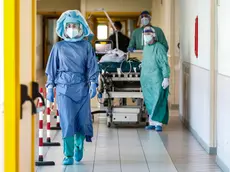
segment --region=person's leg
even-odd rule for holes
[[[67,138],[63,138],[63,152],[65,156],[65,157],[63,161],[63,165],[71,165],[73,164],[74,148],[74,137],[65,137]]]
[[[81,161],[83,157],[84,145],[84,140],[87,138],[86,142],[87,141],[91,141],[92,135],[93,137],[93,132],[92,119],[90,107],[90,101],[87,97],[84,101],[83,99],[82,102],[81,107],[77,114],[75,119],[76,123],[75,127],[75,159],[77,162]]]
[[[76,133],[75,138],[75,160],[78,162],[82,160],[83,156],[84,144],[85,136],[80,133]]]
[[[59,108],[60,122],[62,131],[63,143],[63,153],[65,157],[63,161],[63,165],[72,165],[74,161],[73,159],[74,153],[74,119],[74,106],[72,100],[66,96],[57,92],[57,103]]]

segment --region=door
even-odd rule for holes
[[[28,88],[28,94],[32,99],[32,81],[35,81],[35,57],[36,53],[35,50],[36,44],[35,40],[36,34],[35,26],[36,20],[36,1],[32,0],[20,0],[20,37],[19,41],[20,45],[20,62],[19,60],[20,66],[20,84],[25,84]],[[20,121],[19,126],[19,146],[20,144],[19,151],[19,162],[20,172],[34,172],[35,156],[34,154],[35,150],[35,117],[36,113],[32,114],[32,105],[31,107],[32,102],[26,101],[22,108],[22,112]]]
[[[4,149],[3,143],[4,145],[4,118],[3,113],[4,109],[3,105],[4,105],[4,71],[4,59],[1,57],[5,56],[3,54],[3,46],[0,46],[0,171],[4,171],[4,159],[3,155]],[[0,0],[0,12],[1,10],[0,19],[0,45],[3,45],[3,11],[3,0]]]
[[[50,52],[54,44],[60,40],[61,39],[57,36],[56,31],[56,25],[57,19],[56,17],[52,18],[54,17],[45,17],[43,23],[44,21],[44,28],[45,26],[44,31],[45,31],[44,35],[45,37],[44,44],[44,63],[43,65],[45,69],[47,63]]]
[[[4,72],[5,76],[4,81],[4,97],[5,105],[4,103],[5,144],[5,152],[4,156],[5,164],[5,171],[16,172],[34,172],[34,162],[35,164],[34,156],[35,124],[34,126],[35,118],[32,114],[32,110],[31,106],[33,102],[27,101],[21,106],[21,85],[22,84],[28,88],[28,96],[31,97],[32,93],[32,81],[35,80],[34,60],[35,56],[35,23],[36,11],[35,5],[36,1],[32,0],[4,0],[4,36]]]

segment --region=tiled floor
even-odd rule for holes
[[[215,159],[216,158],[213,154],[212,156],[208,155],[187,129],[183,127],[181,123],[178,119],[178,117],[171,117],[170,123],[168,127],[164,129],[166,130],[160,134],[160,136],[178,172],[219,172],[221,171],[217,165],[216,166]]]
[[[117,172],[191,172],[220,172],[219,168],[216,166],[214,157],[207,155],[206,153],[186,129],[185,130],[179,122],[178,117],[171,117],[171,121],[170,124],[165,131],[159,134],[154,131],[147,132],[143,129],[125,128],[107,128],[106,124],[95,121],[94,130],[95,137],[92,144],[86,142],[85,147],[84,158],[81,163],[70,166],[62,166],[62,162],[63,156],[62,151],[62,147],[54,147],[46,148],[45,153],[45,160],[50,160],[55,161],[56,165],[54,166],[37,168],[37,172]],[[56,132],[54,131],[52,135],[53,141],[57,141],[61,143],[61,132]]]
[[[126,128],[107,128],[106,124],[100,121],[100,123],[97,117],[94,126],[94,137],[93,143],[86,143],[85,146],[84,157],[81,163],[70,166],[62,166],[62,161],[63,157],[62,150],[62,146],[58,147],[44,147],[44,160],[52,161],[56,162],[55,166],[44,167],[40,167],[35,170],[38,172],[222,172],[215,163],[215,156],[209,156],[198,143],[188,130],[184,128],[180,122],[176,112],[171,112],[171,116],[169,124],[160,135],[154,131],[145,131],[144,129]],[[61,132],[51,131],[52,141],[62,143]],[[40,85],[44,85],[44,78],[41,74],[38,81]],[[55,121],[52,117],[52,125],[55,125]],[[46,134],[44,131],[44,137]]]

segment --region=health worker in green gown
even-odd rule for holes
[[[151,22],[150,24],[151,18],[150,13],[147,11],[143,11],[140,16],[141,20],[141,26],[143,27],[138,28],[133,31],[131,39],[129,44],[128,49],[129,52],[133,52],[135,50],[143,50],[144,45],[143,34],[143,30],[145,26],[149,26],[153,27],[156,33],[157,40],[165,47],[167,53],[168,49],[168,44],[164,34],[161,28],[153,26],[151,26]]]
[[[162,131],[162,124],[168,124],[169,115],[168,102],[169,86],[170,68],[168,62],[167,53],[164,45],[157,40],[156,31],[150,26],[146,26],[143,31],[144,42],[145,44],[143,52],[143,56],[141,74],[141,88],[142,88],[145,105],[149,116],[149,126],[146,127],[147,130],[151,130]]]

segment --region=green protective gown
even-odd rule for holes
[[[132,35],[129,45],[128,49],[129,48],[133,48],[137,50],[143,50],[144,46],[144,43],[142,37],[143,30],[144,28],[142,27],[140,28],[138,28],[133,31]],[[167,41],[163,32],[161,28],[153,26],[151,26],[155,29],[156,35],[156,37],[158,41],[159,42],[166,48],[166,52],[167,52],[169,48],[168,45]]]
[[[142,64],[141,77],[141,86],[143,93],[144,100],[146,107],[148,113],[151,120],[159,122],[163,124],[168,124],[169,114],[168,105],[168,101],[169,87],[164,90],[162,87],[162,83],[164,78],[169,78],[170,76],[170,68],[168,64],[168,60],[167,53],[164,47],[161,43],[158,42],[152,45],[147,45],[144,47]]]

